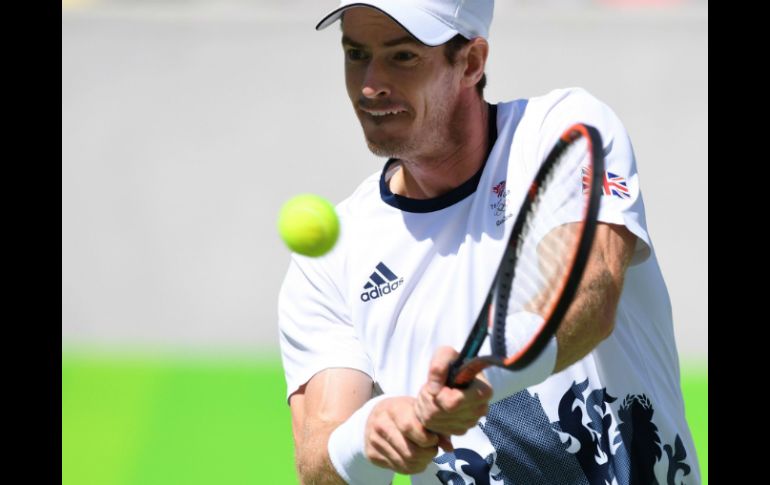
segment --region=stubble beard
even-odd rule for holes
[[[446,150],[448,147],[457,146],[460,141],[454,128],[455,108],[446,101],[435,101],[431,113],[423,122],[422,130],[418,133],[410,132],[403,137],[375,141],[369,138],[364,130],[365,137],[368,148],[375,156],[407,160],[423,156],[431,156],[436,153]]]
[[[407,140],[390,140],[379,142],[375,142],[365,135],[367,145],[369,149],[375,156],[389,158],[404,158],[411,153],[417,148],[415,143],[411,139]]]

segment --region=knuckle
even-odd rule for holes
[[[413,458],[406,461],[406,468],[411,469],[413,474],[417,471],[421,471],[420,470],[422,466],[423,468],[426,463],[422,460],[415,458]]]
[[[431,461],[438,451],[438,445],[434,445],[432,446],[420,449],[419,459],[427,464]]]
[[[458,353],[453,347],[449,346],[440,346],[437,352],[449,358],[452,358],[459,354]]]
[[[424,408],[419,414],[419,417],[422,418],[422,422],[428,421],[434,419],[438,410],[435,406],[429,405]]]
[[[441,403],[441,409],[446,412],[450,413],[454,412],[458,410],[460,406],[460,402],[455,399],[450,398],[445,400]]]
[[[444,395],[440,395],[435,398],[434,403],[434,409],[438,411],[446,411],[447,407],[449,404],[449,400]]]
[[[395,414],[389,417],[389,422],[393,425],[398,429],[400,429],[403,418],[404,417],[400,414]]]
[[[411,474],[415,472],[413,471],[414,467],[410,462],[410,461],[402,457],[399,457],[398,464],[402,471],[399,473],[406,474]]]
[[[417,454],[416,454],[413,446],[409,446],[401,455],[401,456],[406,464],[412,463],[415,461]]]
[[[378,454],[371,456],[367,454],[367,459],[374,464],[381,467],[386,467],[389,465],[388,461],[379,455]]]
[[[372,428],[373,432],[377,435],[382,435],[385,433],[386,429],[383,422],[378,420],[377,420],[372,423]]]
[[[423,433],[422,426],[416,425],[409,425],[405,432],[406,435],[412,437],[412,440],[419,443],[425,441],[425,434]]]
[[[421,423],[423,424],[428,423],[435,419],[436,415],[435,411],[432,409],[428,410],[426,410],[419,415]]]

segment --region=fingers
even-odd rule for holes
[[[437,349],[430,363],[428,379],[426,384],[428,393],[435,396],[440,392],[445,385],[448,375],[448,370],[450,365],[460,354],[452,348],[447,346],[444,346]]]
[[[426,448],[420,447],[406,439],[399,432],[387,433],[382,430],[370,439],[367,448],[367,457],[373,463],[382,467],[391,469],[402,474],[414,474],[423,472],[438,452],[438,446]]]
[[[427,381],[418,394],[417,398],[403,397],[385,399],[375,406],[367,421],[365,450],[368,459],[377,465],[405,474],[421,473],[437,454],[439,447],[446,451],[454,451],[451,435],[462,435],[477,424],[480,418],[487,414],[489,400],[492,396],[492,388],[481,376],[477,376],[467,389],[451,389],[445,385],[449,367],[459,354],[451,347],[441,347],[435,353],[430,364]]]
[[[449,388],[445,384],[447,373],[449,366],[456,358],[458,353],[449,347],[441,347],[436,352],[431,362],[427,381],[418,394],[415,404],[415,413],[417,418],[424,427],[440,435],[461,435],[476,424],[480,418],[488,413],[488,403],[492,396],[492,388],[482,376],[477,376],[466,389]],[[452,443],[443,443],[450,447]]]
[[[418,446],[426,448],[431,447],[435,447],[439,442],[439,436],[423,427],[418,420],[414,419],[408,423],[397,424],[397,428],[401,430],[406,439]]]
[[[434,395],[436,406],[443,411],[450,412],[456,411],[464,407],[475,407],[480,404],[488,402],[491,399],[493,391],[489,384],[477,378],[472,381],[470,386],[465,389],[456,389],[447,387],[443,387],[438,393]]]
[[[412,474],[422,472],[436,455],[438,451],[439,437],[422,426],[414,413],[414,398],[400,397],[384,400],[374,408],[367,422],[365,451],[368,459],[379,466],[391,469],[404,474]]]

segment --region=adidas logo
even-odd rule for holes
[[[369,276],[369,280],[364,286],[365,291],[361,293],[360,297],[363,302],[374,300],[397,290],[402,285],[404,281],[403,277],[399,278],[386,266],[381,262],[376,266],[376,270]]]

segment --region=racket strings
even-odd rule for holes
[[[538,187],[531,200],[531,206],[517,243],[517,257],[515,262],[513,283],[504,296],[507,300],[505,311],[507,315],[503,343],[499,334],[493,345],[497,347],[493,352],[499,355],[510,355],[528,347],[542,330],[560,297],[574,261],[576,250],[582,235],[583,226],[582,221],[587,203],[582,168],[588,165],[587,147],[583,139],[570,144]]]

